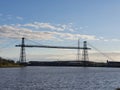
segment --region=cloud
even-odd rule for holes
[[[55,31],[66,31],[64,30],[68,31],[66,30],[73,32],[74,30],[71,23],[67,24],[55,24],[57,25],[53,24],[55,25],[48,23],[34,22],[35,23],[30,23],[22,25],[19,24],[19,26],[30,27],[37,29],[47,29]]]
[[[0,26],[0,37],[15,38],[20,38],[24,37],[30,39],[51,40],[61,41],[66,40],[76,40],[80,39],[87,40],[95,40],[99,41],[98,40],[107,42],[110,41],[115,42],[119,42],[120,40],[120,39],[114,39],[116,38],[110,39],[106,39],[103,37],[97,37],[94,35],[81,34],[71,33],[66,32],[64,30],[68,29],[67,28],[72,31],[75,31],[70,27],[72,26],[69,26],[73,24],[64,25],[59,24],[53,25],[49,23],[43,23],[35,22],[33,23],[25,24],[21,25],[23,24],[11,25],[4,25]],[[35,30],[35,28],[38,29],[40,30]],[[60,31],[64,31],[63,33]],[[50,28],[52,30],[49,30]],[[29,28],[32,27],[34,28]],[[46,30],[47,28],[48,30]]]
[[[6,21],[9,20],[7,21],[14,20],[23,20],[23,17],[19,16],[15,16],[10,14],[4,14],[0,13],[0,18],[2,21]]]
[[[111,41],[119,42],[120,40],[120,39],[118,39],[114,38],[116,39],[111,39]]]
[[[15,38],[20,38],[24,37],[30,39],[48,40],[62,41],[65,40],[76,40],[80,39],[87,40],[95,40],[106,41],[119,42],[120,40],[118,39],[106,39],[103,37],[97,37],[94,35],[81,34],[71,33],[69,32],[70,30],[73,31],[75,30],[70,27],[72,27],[71,25],[73,24],[64,25],[66,24],[61,25],[63,24],[59,24],[53,25],[49,23],[45,23],[35,22],[33,23],[24,24],[10,25],[1,25],[0,28],[0,37]],[[32,27],[34,28],[29,28]],[[36,30],[37,29],[39,30]],[[49,30],[46,30],[47,29]]]
[[[25,24],[20,26],[28,27],[32,27],[36,29],[41,29],[41,28],[45,29],[49,29],[59,31],[64,31],[65,28],[63,27],[65,26],[61,27],[54,26],[49,23],[45,23],[33,22],[35,23]]]
[[[85,35],[77,34],[67,33],[51,31],[34,31],[31,29],[23,27],[21,27],[17,25],[18,26],[8,25],[4,25],[0,26],[0,37],[15,38],[19,38],[24,37],[32,39],[36,39],[49,40],[61,40],[59,39],[64,40],[62,39],[67,40],[65,39],[70,40],[77,40],[79,38],[89,40],[99,40],[93,35]],[[49,26],[49,24],[47,24],[48,26],[47,27],[45,23],[45,26],[44,23],[42,27],[46,27],[53,28]]]
[[[89,40],[100,40],[95,37],[97,36],[92,35],[85,35],[77,34],[65,33],[57,33],[60,37],[68,40],[76,40],[80,39]]]
[[[48,32],[41,32],[33,31],[29,29],[25,28],[18,28],[13,26],[3,25],[4,26],[0,26],[0,37],[13,38],[17,38],[15,39],[24,37],[29,38],[35,39],[33,38],[38,39],[46,39],[44,40],[48,39],[51,39],[55,37],[50,33]]]
[[[16,15],[16,19],[21,20],[23,20],[23,17],[17,16]]]
[[[82,27],[80,27],[80,30],[84,28]]]
[[[103,37],[99,37],[99,41],[100,40],[107,42],[120,42],[120,39],[114,38],[110,39],[106,39]]]

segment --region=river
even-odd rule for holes
[[[114,89],[120,87],[120,68],[108,68],[84,67],[86,68],[82,67],[25,67],[21,68],[0,68],[0,90],[116,90]]]

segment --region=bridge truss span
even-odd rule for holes
[[[87,47],[87,41],[85,41],[83,42],[83,47],[80,47],[78,42],[78,47],[70,47],[70,46],[50,46],[50,45],[27,45],[27,44],[25,44],[25,38],[22,38],[22,43],[20,45],[16,45],[16,47],[21,47],[21,52],[20,52],[20,60],[19,61],[20,61],[20,63],[23,63],[26,62],[26,56],[25,56],[25,46],[26,48],[56,48],[56,49],[77,49],[79,54],[79,50],[82,49],[84,51],[84,54],[83,54],[84,56],[83,57],[84,57],[84,60],[83,61],[87,61],[86,59],[89,59],[85,57],[88,57],[88,53],[86,53],[87,52],[87,50],[90,50],[91,48],[89,48]],[[78,55],[80,55],[78,54]],[[79,58],[78,59],[79,59]]]
[[[92,48],[82,47],[74,47],[62,46],[55,46],[43,45],[24,45],[24,47],[35,48],[33,47],[42,48],[51,48],[64,49],[90,49]],[[16,47],[21,47],[23,45],[16,45]]]

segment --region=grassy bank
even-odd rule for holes
[[[11,64],[7,65],[0,65],[0,68],[4,68],[11,67],[21,67],[21,65],[17,64]]]
[[[0,68],[3,67],[20,67],[20,65],[16,63],[12,60],[6,59],[0,57]]]

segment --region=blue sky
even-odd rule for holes
[[[18,0],[1,0],[0,3],[0,45],[1,49],[0,56],[5,57],[11,58],[15,58],[15,59],[19,57],[19,48],[15,48],[13,43],[10,42],[17,42],[14,44],[19,44],[20,42],[20,38],[24,36],[26,38],[31,39],[38,42],[38,41],[42,44],[70,46],[77,46],[77,39],[80,38],[81,42],[85,40],[86,40],[91,44],[96,47],[103,52],[106,53],[112,57],[116,57],[115,60],[117,60],[120,58],[118,52],[119,54],[120,48],[120,29],[120,1],[118,0]],[[27,50],[28,56],[34,57],[34,59],[39,59],[39,58],[47,56],[51,51],[53,55],[57,52],[60,56],[58,57],[61,57],[60,53],[67,52],[65,53],[70,53],[70,52],[75,54],[75,51],[62,51],[42,49],[38,50],[39,49],[34,49],[28,50],[30,49]],[[9,43],[9,47],[5,48],[4,49]],[[65,58],[72,57],[74,56],[69,56]],[[54,58],[55,60],[54,56],[49,58]],[[44,53],[44,55],[43,55],[40,53]]]

